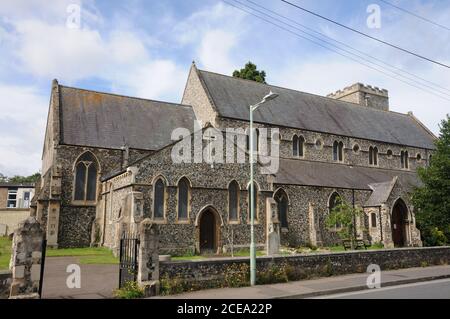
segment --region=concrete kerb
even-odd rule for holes
[[[337,294],[350,292],[361,291],[371,289],[365,285],[358,285],[349,287],[332,289],[324,290],[314,292],[299,294],[292,294],[270,298],[271,299],[302,299],[321,296]],[[382,284],[381,288],[389,287],[408,284],[445,279],[450,279],[450,273],[445,275],[429,276],[427,277],[415,278],[392,281]]]

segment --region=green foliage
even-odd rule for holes
[[[41,175],[40,173],[36,173],[32,175],[28,176],[24,176],[16,175],[12,177],[8,177],[0,173],[0,182],[22,183],[33,183],[37,182],[40,179]]]
[[[118,289],[114,292],[114,294],[116,298],[125,299],[132,299],[143,298],[144,296],[144,289],[139,286],[137,282],[133,281],[127,281],[122,288]]]
[[[352,241],[352,245],[357,240],[356,235],[354,222],[357,216],[363,217],[363,210],[359,207],[354,207],[350,204],[344,200],[338,198],[337,204],[330,213],[327,217],[325,223],[328,228],[335,228],[337,224],[341,226],[336,230],[341,239],[346,239]]]
[[[16,175],[8,179],[9,182],[18,183],[33,183],[37,182],[40,178],[41,177],[40,173],[35,173],[35,174],[28,176],[24,176]]]
[[[9,264],[11,256],[12,241],[7,237],[0,237],[0,270],[5,270],[9,269]]]
[[[425,245],[431,246],[443,244],[450,242],[450,118],[448,114],[446,119],[441,122],[439,138],[435,142],[436,151],[432,154],[432,159],[428,167],[418,169],[418,174],[423,186],[415,189],[412,199],[416,210],[416,221],[419,228],[421,230]]]
[[[243,263],[241,264],[232,264],[226,268],[224,275],[224,283],[226,287],[239,287],[248,286],[250,282],[250,269],[248,263]]]
[[[256,65],[249,61],[245,66],[244,68],[239,70],[235,70],[233,73],[233,77],[235,77],[254,81],[262,83],[266,83],[265,81],[266,75],[265,71],[258,71]]]
[[[262,285],[267,284],[289,282],[288,269],[288,264],[284,263],[280,265],[270,265],[268,268],[258,272],[257,280],[257,284],[258,284]]]

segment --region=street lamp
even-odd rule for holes
[[[250,121],[250,146],[249,144],[250,152],[250,204],[251,226],[251,232],[250,255],[250,284],[254,287],[256,280],[256,253],[254,237],[254,219],[255,215],[254,208],[255,205],[254,200],[254,185],[253,178],[254,173],[253,160],[254,150],[253,143],[254,145],[253,136],[254,138],[253,129],[253,112],[261,105],[278,97],[278,94],[274,93],[271,90],[268,95],[264,96],[264,98],[258,103],[254,105],[249,105]]]

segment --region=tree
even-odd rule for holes
[[[423,185],[415,189],[413,193],[412,200],[416,210],[416,221],[421,232],[425,245],[436,245],[450,243],[450,118],[448,114],[446,119],[442,120],[440,127],[440,133],[439,138],[435,140],[435,149],[428,167],[417,169],[418,175]]]
[[[35,174],[28,176],[24,176],[16,175],[8,179],[9,182],[16,183],[33,183],[37,182],[40,178],[41,177],[40,173],[35,173]]]
[[[336,225],[341,225],[337,231],[339,237],[343,240],[350,240],[352,249],[354,248],[357,240],[356,225],[355,225],[357,217],[363,217],[364,214],[362,209],[359,207],[354,207],[350,204],[344,200],[338,199],[337,205],[335,206],[327,217],[325,223],[328,228],[336,228]]]
[[[7,182],[8,180],[7,176],[6,176],[1,173],[0,174],[0,182]]]
[[[250,62],[246,63],[244,68],[239,70],[235,70],[233,73],[233,77],[235,77],[254,81],[266,84],[265,80],[266,76],[266,75],[265,71],[258,71],[256,65],[249,61]]]

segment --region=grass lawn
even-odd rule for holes
[[[108,248],[102,247],[89,247],[85,248],[75,248],[53,249],[47,249],[46,257],[77,257],[80,264],[118,264],[119,260],[112,253]]]
[[[11,246],[12,244],[8,237],[0,237],[0,270],[5,270],[9,269],[9,265],[11,253]]]

